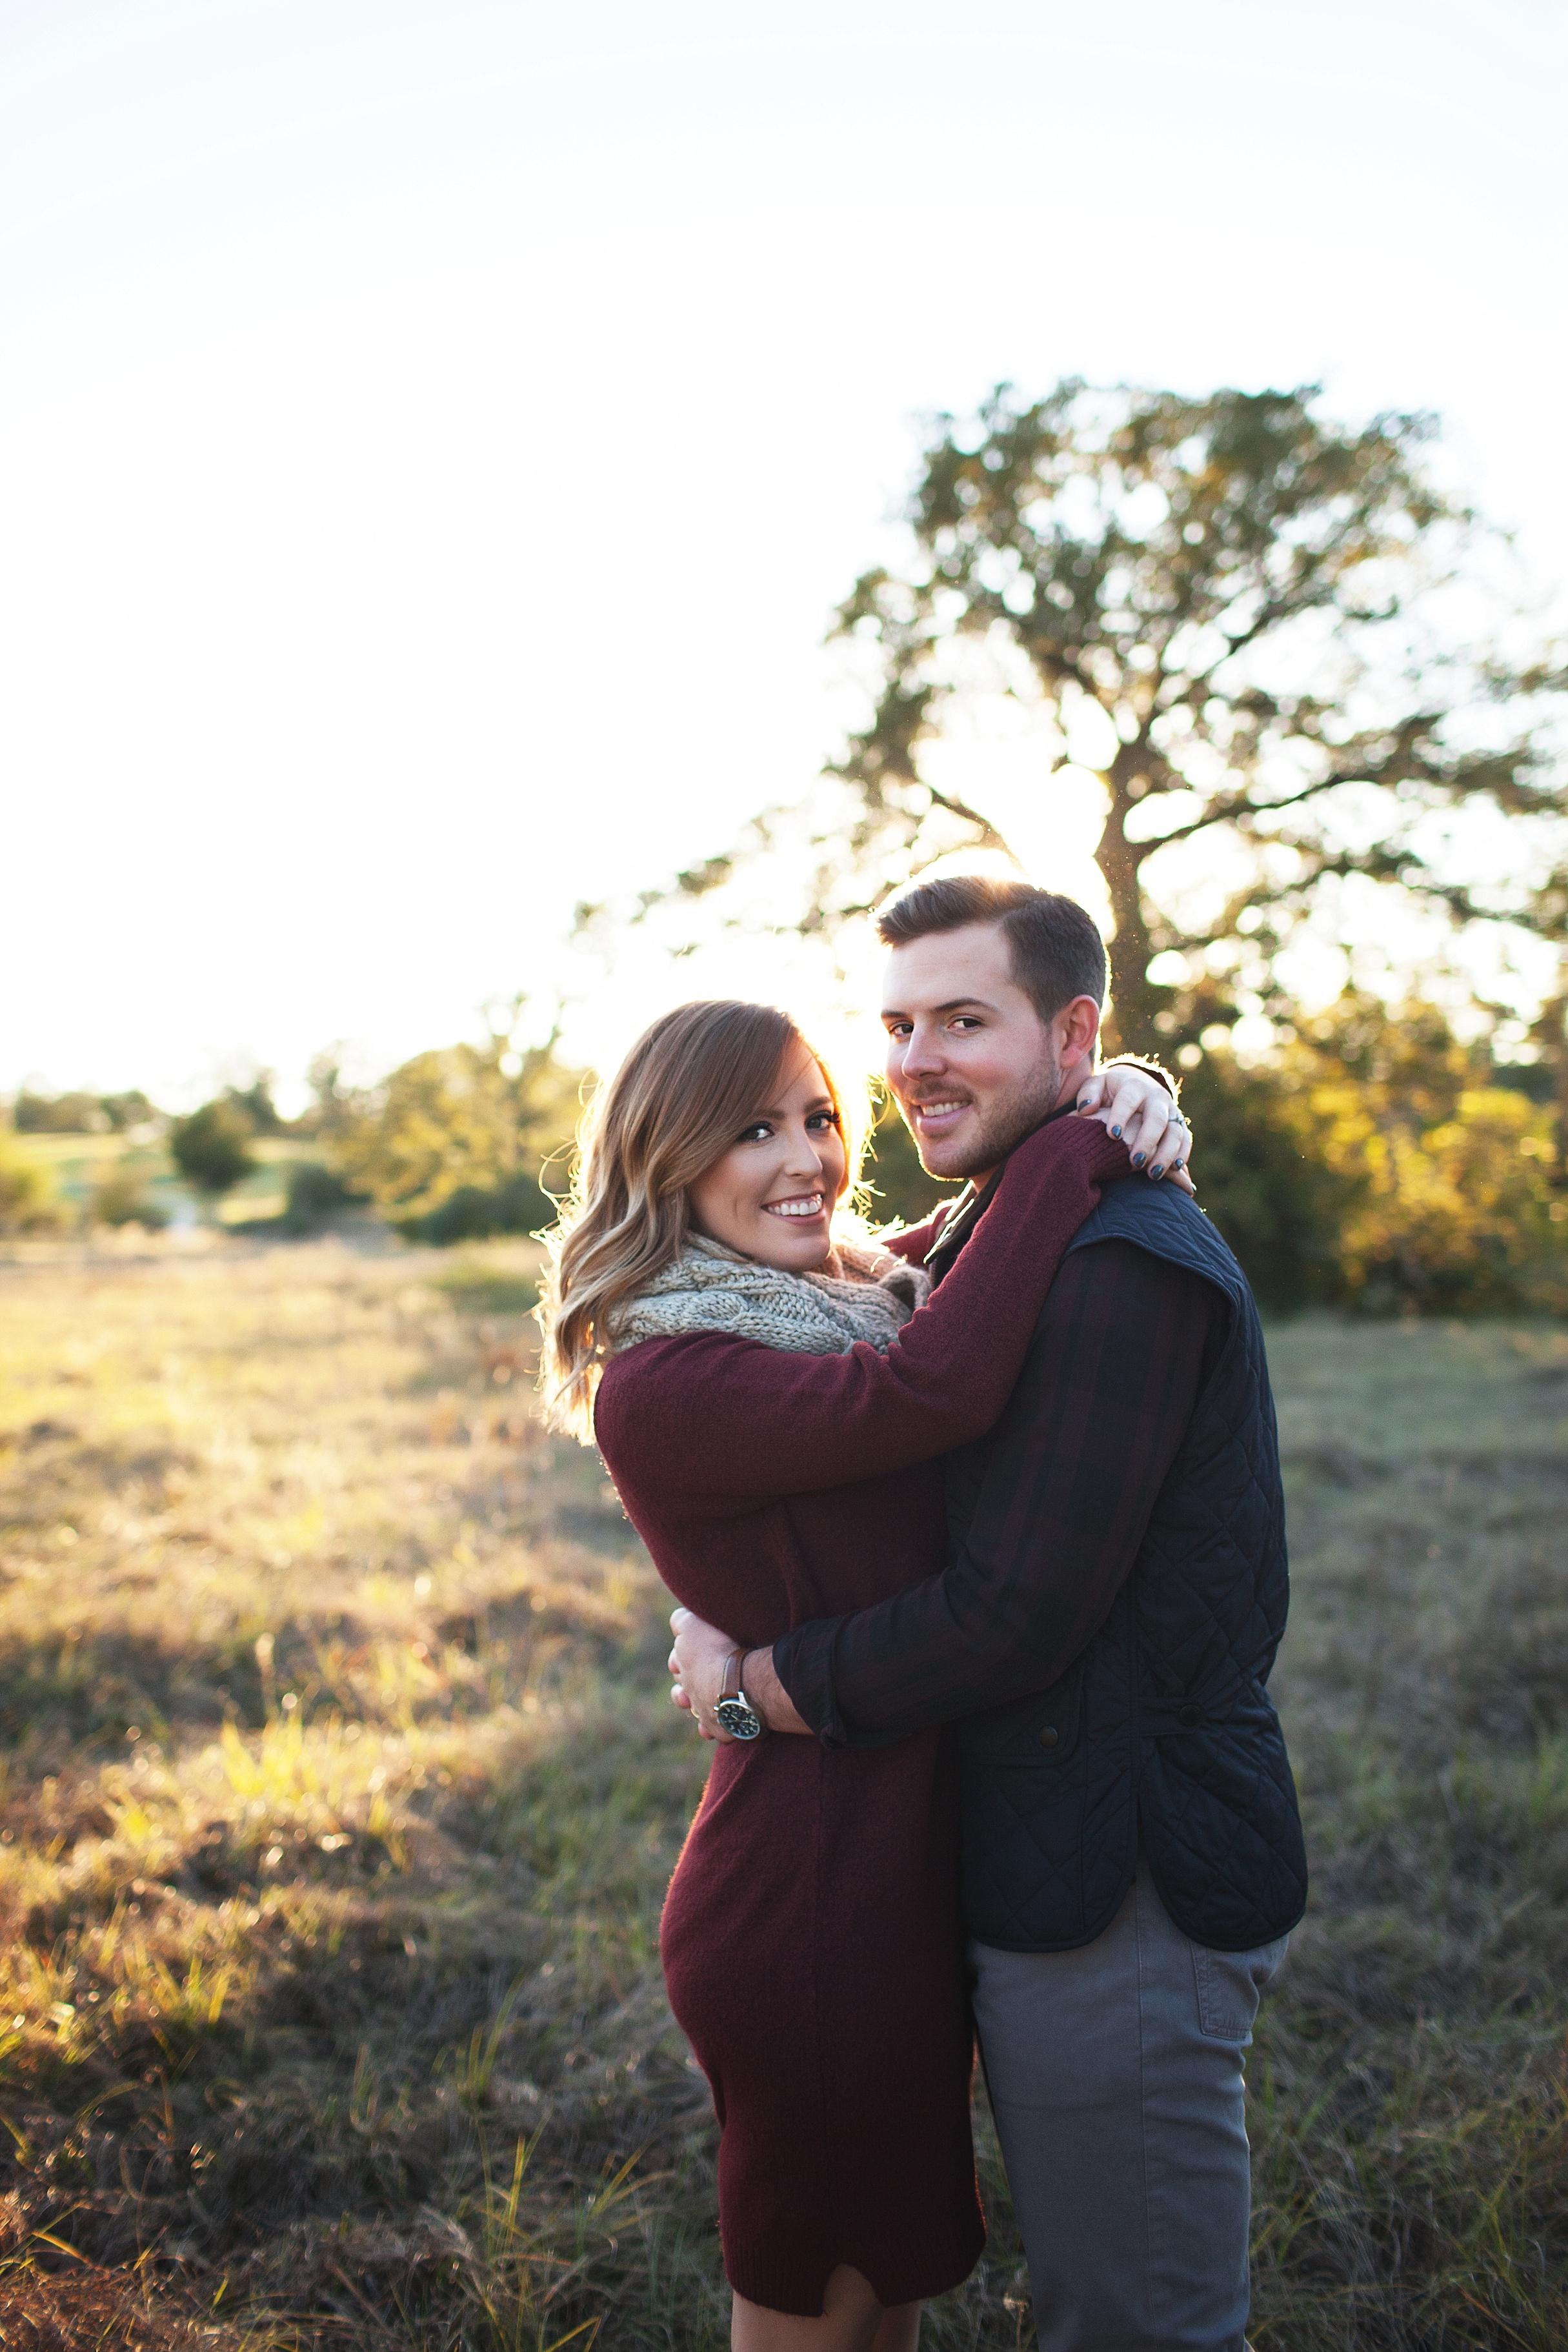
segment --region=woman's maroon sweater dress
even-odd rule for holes
[[[971,2038],[959,1910],[955,1788],[942,1735],[932,1730],[870,1753],[838,1753],[799,1735],[721,1747],[668,1893],[660,1943],[672,2008],[710,2081],[721,2131],[718,2181],[725,2266],[731,2286],[752,2303],[816,2316],[834,2267],[852,2263],[889,2306],[945,2291],[968,2274],[984,2244],[970,2136]],[[983,1433],[1002,1413],[1062,1254],[1100,1196],[1096,1180],[1127,1174],[1127,1153],[1098,1122],[1067,1119],[1045,1127],[1013,1154],[993,1202],[931,1305],[916,1315],[884,1357],[865,1342],[837,1357],[805,1356],[712,1333],[644,1341],[610,1360],[597,1393],[595,1435],[626,1508],[676,1598],[753,1647],[770,1643],[797,1622],[866,1607],[942,1569],[945,1537],[941,1455]]]

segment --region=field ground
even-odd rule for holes
[[[0,1270],[0,1899],[8,1930],[0,1948],[0,2343],[542,2348],[553,2344],[716,2352],[725,2338],[706,2096],[663,2005],[654,1946],[659,1897],[700,1784],[704,1759],[664,1699],[664,1599],[592,1456],[542,1432],[527,1408],[529,1255],[501,1245],[460,1258],[216,1242],[200,1253],[131,1241],[114,1251],[25,1245]],[[1316,1895],[1252,2060],[1258,2352],[1563,2346],[1568,2340],[1568,2001],[1563,1967],[1568,1916],[1568,1333],[1552,1327],[1352,1326],[1309,1320],[1273,1333],[1292,1517],[1297,1607],[1278,1683],[1309,1811]],[[984,2141],[993,2248],[971,2284],[927,2317],[928,2347],[1014,2347],[1027,2339],[1026,2291],[989,2139]]]

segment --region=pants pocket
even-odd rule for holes
[[[1251,2030],[1263,1992],[1279,1971],[1288,1948],[1289,1937],[1281,1937],[1268,1945],[1243,1952],[1224,1952],[1195,1944],[1192,1945],[1200,2029],[1206,2037],[1246,2044],[1251,2041]]]

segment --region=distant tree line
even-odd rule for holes
[[[161,1122],[161,1114],[146,1094],[138,1089],[117,1094],[97,1095],[79,1090],[50,1097],[23,1087],[18,1093],[12,1107],[12,1124],[16,1132],[61,1134],[123,1133],[142,1126],[154,1126]]]
[[[1181,1051],[1183,1098],[1194,1125],[1200,1202],[1237,1252],[1265,1306],[1278,1312],[1315,1306],[1364,1312],[1568,1312],[1568,1202],[1553,1141],[1554,1075],[1544,1063],[1501,1064],[1484,1038],[1463,1043],[1442,1011],[1348,992],[1322,1013],[1285,1024],[1269,1055],[1248,1064],[1219,1035]],[[169,1123],[169,1150],[187,1181],[216,1199],[249,1171],[256,1138],[279,1134],[315,1146],[310,1158],[289,1160],[282,1232],[305,1233],[347,1210],[376,1214],[410,1240],[432,1245],[542,1230],[555,1217],[586,1079],[560,1058],[553,1037],[519,1053],[503,1033],[416,1055],[373,1087],[348,1086],[331,1054],[316,1063],[312,1108],[293,1122],[279,1118],[266,1077]],[[884,1103],[868,1170],[870,1213],[877,1222],[921,1218],[945,1189],[923,1175],[902,1120]],[[52,1222],[37,1171],[0,1152],[0,1224],[25,1229]],[[143,1178],[130,1171],[103,1178],[92,1213],[102,1222],[153,1221]]]

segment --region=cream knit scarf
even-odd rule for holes
[[[749,1259],[705,1237],[692,1234],[674,1261],[616,1314],[614,1337],[616,1349],[650,1339],[715,1330],[780,1349],[820,1355],[844,1353],[864,1339],[884,1353],[931,1289],[925,1272],[872,1246],[840,1245],[836,1255],[852,1276],[794,1275]]]

